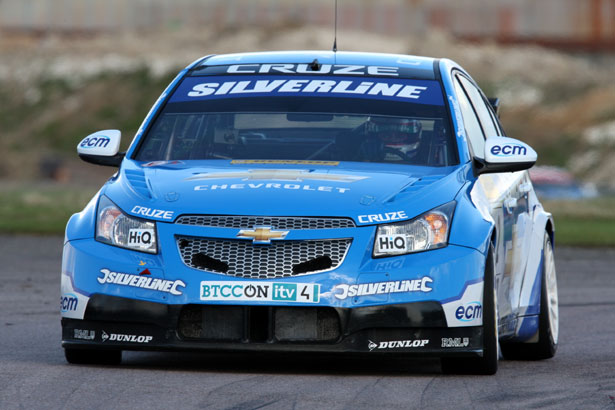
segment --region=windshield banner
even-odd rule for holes
[[[439,82],[432,80],[416,80],[406,79],[334,77],[292,76],[268,76],[226,76],[188,77],[184,79],[170,100],[171,103],[210,100],[239,97],[252,97],[283,96],[357,98],[362,98],[406,102],[434,105],[443,105],[443,97]]]

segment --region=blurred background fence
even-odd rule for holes
[[[615,51],[615,0],[457,0],[453,2],[446,0],[339,0],[339,28],[354,29],[389,35],[417,35],[435,28],[444,30],[462,39],[489,39],[504,42],[528,42],[571,49],[608,50]],[[197,29],[204,26],[269,25],[296,23],[333,26],[333,0],[205,0],[88,0],[0,0],[0,32],[22,31],[47,33],[51,31],[72,33],[147,30],[179,26]]]

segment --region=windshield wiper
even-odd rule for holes
[[[323,152],[328,148],[335,143],[335,141],[331,141],[329,142],[320,148],[315,152],[306,158],[306,160],[310,160],[317,156],[318,155]]]

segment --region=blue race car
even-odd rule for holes
[[[506,137],[493,106],[466,72],[451,60],[399,55],[340,52],[273,52],[209,56],[199,59],[180,72],[157,101],[126,152],[119,152],[120,130],[94,132],[78,144],[78,155],[87,162],[120,168],[81,212],[72,216],[66,228],[61,277],[62,345],[69,363],[120,363],[122,350],[231,350],[249,352],[330,352],[441,357],[444,372],[495,374],[500,353],[509,358],[540,359],[553,357],[558,343],[558,303],[553,251],[554,223],[537,199],[527,172],[538,156],[526,143]]]

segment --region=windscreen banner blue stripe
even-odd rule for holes
[[[340,77],[286,76],[271,76],[235,76],[189,77],[185,78],[172,97],[169,103],[210,100],[241,97],[257,97],[280,96],[358,98],[374,99],[444,106],[440,85],[437,81],[427,80]]]

